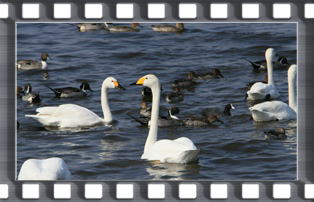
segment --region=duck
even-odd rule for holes
[[[224,122],[220,120],[217,115],[215,115],[209,114],[211,115],[202,116],[187,115],[185,119],[184,118],[183,123],[185,126],[196,127],[200,127],[213,126],[217,126],[214,124],[218,123],[222,123]]]
[[[179,108],[175,107],[171,107],[168,111],[168,116],[159,116],[158,121],[158,127],[167,127],[182,126],[183,124],[183,122],[175,115],[179,113]],[[142,116],[138,118],[135,117],[129,114],[128,114],[130,117],[139,123],[143,126],[147,126],[150,127],[150,122],[151,114],[148,115],[150,116]]]
[[[142,101],[145,102],[152,102],[152,94],[151,89],[147,87],[143,87],[141,93],[142,97]]]
[[[78,23],[80,24],[76,24],[76,26],[80,32],[84,32],[91,31],[100,30],[106,28],[106,24],[102,23]]]
[[[162,163],[175,163],[184,164],[196,162],[198,161],[198,156],[200,151],[190,139],[186,137],[182,137],[172,140],[168,139],[164,139],[158,140],[158,125],[159,109],[161,89],[160,84],[158,77],[152,74],[147,75],[142,77],[132,84],[130,85],[142,85],[151,88],[153,97],[152,104],[152,112],[151,116],[149,132],[146,140],[143,153],[141,159],[149,161],[158,161]]]
[[[257,104],[249,108],[251,112],[253,120],[257,122],[273,121],[292,120],[296,120],[297,116],[297,94],[296,90],[297,86],[297,67],[295,64],[291,65],[288,71],[288,93],[289,105],[281,101],[273,100],[275,101],[268,101]]]
[[[16,93],[17,97],[22,97],[23,94],[24,96],[24,88],[20,86],[17,86],[16,89]]]
[[[18,175],[18,180],[34,180],[38,181],[59,180],[71,180],[71,173],[67,165],[63,159],[58,157],[50,157],[52,158],[42,159],[29,159],[24,162],[21,167],[20,171]]]
[[[178,33],[179,32],[183,32],[184,30],[184,24],[182,23],[176,23],[175,26],[169,25],[152,25],[151,27],[153,31],[160,32],[174,32]]]
[[[70,87],[58,88],[54,89],[48,86],[47,87],[52,91],[55,93],[55,97],[60,98],[80,97],[88,96],[87,91],[93,91],[90,87],[89,83],[87,81],[83,81],[80,86],[80,88]]]
[[[182,89],[190,88],[194,88],[197,84],[197,83],[194,79],[193,75],[188,73],[187,78],[177,79],[172,82],[172,87],[175,88],[184,88]]]
[[[142,100],[140,107],[140,116],[143,117],[150,117],[151,115],[151,107],[148,107],[148,106],[147,102],[143,101]]]
[[[35,104],[36,103],[40,103],[41,100],[39,94],[37,93],[32,92],[32,88],[31,84],[26,84],[23,91],[24,95],[22,96],[22,100],[27,102]]]
[[[246,95],[247,100],[253,101],[260,100],[264,100],[277,99],[280,95],[274,83],[273,76],[273,66],[272,61],[275,55],[275,50],[272,48],[268,48],[265,53],[265,57],[267,62],[267,66],[268,72],[267,70],[268,78],[268,83],[266,84],[262,82],[258,82],[253,84],[250,89],[251,90],[247,91],[247,97]]]
[[[272,62],[274,69],[285,69],[289,68],[290,64],[285,56],[281,56],[274,62]],[[249,60],[245,59],[247,61],[252,65],[254,73],[255,72],[266,71],[267,69],[267,64],[266,60],[262,60],[253,62]]]
[[[24,70],[28,70],[39,69],[44,70],[48,68],[47,60],[50,59],[49,54],[47,53],[42,53],[41,57],[41,61],[29,60],[18,60],[16,65],[17,69]]]
[[[114,77],[108,77],[103,81],[101,91],[101,104],[103,112],[103,117],[99,117],[98,115],[86,108],[75,104],[64,104],[57,106],[53,106],[41,107],[36,109],[37,114],[33,115],[24,115],[27,117],[33,118],[39,122],[45,127],[55,127],[61,129],[83,128],[87,128],[92,127],[99,125],[106,125],[111,123],[113,119],[108,102],[108,89],[113,88],[124,89]]]
[[[283,140],[287,139],[286,130],[283,128],[274,128],[276,129],[272,129],[265,131],[264,132],[266,141],[267,140],[272,140],[270,139],[279,140]]]
[[[226,116],[231,116],[231,110],[234,110],[235,108],[233,104],[229,103],[228,105],[227,103],[222,111],[220,108],[207,108],[202,111],[202,115],[207,117],[211,115],[215,115],[219,117]]]
[[[197,73],[193,71],[190,71],[188,74],[188,78],[199,79],[203,80],[214,79],[224,78],[224,77],[219,69],[215,68],[211,70],[212,71],[201,73]]]
[[[104,28],[110,32],[136,32],[140,31],[139,28],[139,23],[132,23],[131,26],[120,26],[122,25],[116,26],[106,26],[106,28]]]
[[[166,98],[166,102],[171,103],[176,103],[180,102],[184,100],[184,96],[180,89],[181,88],[175,87],[173,87],[173,92],[169,92],[171,93],[167,94],[165,100]]]

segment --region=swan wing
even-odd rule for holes
[[[18,176],[18,180],[67,180],[71,179],[71,174],[65,162],[60,158],[55,157],[51,158],[42,160],[36,159],[29,159],[24,162],[20,170],[20,172]]]
[[[199,152],[199,151],[191,140],[185,137],[183,137],[173,140],[164,139],[156,142],[142,155],[142,159],[153,160],[158,160],[163,163],[167,162],[168,163],[187,163],[192,162],[197,160],[197,156]]]
[[[278,98],[279,96],[279,94],[275,86],[271,84],[267,84],[262,82],[255,82],[247,93],[248,97],[248,99],[255,100],[260,100],[265,99],[267,95],[270,95],[272,99],[273,98]]]
[[[282,120],[287,120],[296,119],[296,112],[285,103],[281,101],[268,101],[255,105],[249,109],[252,113],[253,119],[256,121],[263,121]]]
[[[55,126],[63,128],[80,127],[86,127],[90,126],[95,125],[103,121],[98,115],[91,111],[86,108],[73,104],[64,104],[54,107],[43,107],[39,108],[35,111],[39,112],[35,115],[28,115],[26,116],[34,118],[36,119],[44,125],[47,126]]]

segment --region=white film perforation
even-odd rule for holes
[[[101,19],[103,16],[103,5],[99,3],[100,4],[96,4],[88,3],[89,4],[85,4],[85,18],[88,19]]]
[[[9,14],[8,8],[9,10],[8,4],[0,4],[0,19],[3,19],[8,18]]]
[[[180,4],[179,5],[179,18],[184,19],[195,19],[197,16],[197,6],[196,4],[192,4],[182,3]]]
[[[24,3],[22,6],[22,17],[25,19],[38,19],[40,16],[39,4]]]
[[[54,198],[57,199],[70,199],[71,197],[71,184],[54,184]]]
[[[71,4],[60,3],[58,4],[54,4],[54,18],[57,19],[70,19],[71,17]]]
[[[132,19],[134,16],[134,5],[130,3],[121,3],[116,5],[116,17],[119,19]]]
[[[39,199],[40,195],[39,197],[39,184],[28,184],[26,183],[22,185],[22,198],[25,199]]]

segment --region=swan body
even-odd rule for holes
[[[273,48],[268,48],[265,53],[265,57],[267,62],[268,76],[268,83],[258,82],[254,83],[251,87],[249,91],[247,91],[247,100],[260,100],[271,99],[275,99],[279,97],[279,93],[277,89],[274,84],[273,77],[273,67],[272,63],[273,59],[275,56],[275,52]]]
[[[291,66],[288,71],[288,78],[289,100],[289,105],[281,101],[268,101],[255,105],[254,106],[249,108],[252,114],[253,120],[260,122],[264,121],[285,120],[295,120],[297,117],[297,107],[296,86],[296,80],[297,74],[296,65],[291,65]]]
[[[72,104],[64,104],[57,106],[52,106],[37,108],[36,110],[37,114],[33,115],[26,115],[26,117],[30,117],[40,122],[42,125],[47,126],[62,128],[80,128],[91,127],[100,124],[110,123],[112,120],[112,115],[109,106],[108,102],[107,93],[108,88],[122,88],[116,79],[112,77],[107,77],[109,78],[105,79],[102,85],[101,96],[101,102],[104,118],[99,117],[98,115],[86,108],[78,105]]]
[[[47,69],[47,59],[49,59],[49,57],[48,53],[43,53],[41,56],[41,61],[29,60],[21,60],[17,61],[16,67],[19,69],[24,70],[41,69]]]
[[[18,176],[18,180],[37,180],[35,181],[44,180],[70,180],[71,178],[71,174],[66,164],[63,159],[55,157],[51,157],[53,158],[44,159],[40,160],[41,159],[29,159],[24,162],[21,168]]]
[[[152,161],[159,161],[163,163],[189,163],[197,161],[198,157],[199,151],[192,141],[186,137],[182,137],[174,140],[165,139],[161,140],[157,140],[158,128],[159,107],[160,99],[160,83],[158,78],[155,75],[149,74],[138,80],[135,84],[139,85],[143,85],[151,88],[153,97],[152,104],[152,112],[151,116],[149,133],[145,143],[144,151],[141,159]]]

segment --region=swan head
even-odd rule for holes
[[[151,88],[157,85],[159,85],[159,80],[156,76],[152,74],[147,74],[149,75],[144,76],[137,80],[137,82],[130,85],[141,85]]]
[[[121,86],[119,82],[113,77],[109,77],[105,79],[103,84],[108,88],[118,88],[124,90],[125,90],[125,88]]]
[[[266,59],[270,59],[271,61],[275,61],[275,59],[277,56],[277,55],[274,49],[272,48],[268,48],[265,53],[265,57]]]

